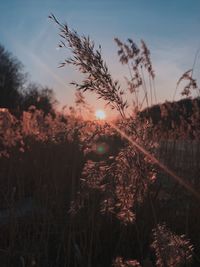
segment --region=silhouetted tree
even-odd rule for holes
[[[25,84],[27,81],[27,74],[23,70],[23,65],[19,60],[12,56],[12,54],[6,51],[4,47],[0,44],[0,108],[7,108],[11,111],[16,115],[20,115],[23,110],[28,110],[29,106],[34,106],[38,109],[43,110],[44,114],[50,113],[54,115],[54,107],[57,101],[56,100],[52,89],[33,83],[26,85]]]
[[[12,54],[6,51],[4,47],[0,44],[0,107],[2,107],[12,109],[17,109],[21,100],[21,92],[25,84],[27,75],[23,72],[23,67],[22,63],[12,56]]]
[[[29,110],[27,109],[31,106],[35,106],[38,110],[39,109],[43,111],[45,115],[49,113],[54,114],[54,108],[57,102],[57,101],[55,98],[53,90],[47,87],[43,87],[40,85],[34,83],[30,83],[27,87],[23,94],[22,102],[21,106],[22,110]]]

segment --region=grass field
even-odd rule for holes
[[[115,38],[120,63],[128,69],[129,77],[125,77],[126,87],[112,77],[108,67],[102,56],[101,45],[97,49],[90,37],[80,35],[66,24],[61,24],[52,13],[49,17],[59,29],[60,42],[59,48],[67,49],[71,57],[63,59],[59,67],[71,65],[77,69],[83,78],[81,82],[71,82],[76,89],[74,106],[59,111],[55,108],[56,102],[52,89],[31,84],[25,91],[25,74],[21,73],[21,65],[15,60],[0,45],[0,62],[3,57],[5,70],[1,67],[0,84],[3,94],[0,106],[0,265],[7,267],[112,267],[200,267],[200,166],[199,162],[200,150],[200,106],[199,89],[193,73],[198,53],[193,64],[193,68],[185,72],[178,81],[174,93],[174,101],[158,104],[155,74],[149,48],[143,40],[137,43],[130,39],[125,42]],[[104,102],[110,112],[114,110],[116,118],[110,121],[103,110],[96,110],[87,103],[84,92],[94,94]],[[174,102],[177,93],[181,93],[184,98]]]

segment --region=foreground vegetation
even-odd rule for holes
[[[76,108],[69,115],[52,111],[51,100],[49,111],[31,101],[16,114],[2,104],[0,111],[0,183],[1,187],[0,222],[0,258],[2,266],[100,266],[128,267],[135,266],[155,266],[160,267],[199,266],[200,245],[199,241],[200,205],[198,193],[191,194],[199,191],[199,164],[195,166],[197,172],[181,174],[181,184],[171,177],[166,177],[159,165],[148,154],[158,156],[158,151],[161,147],[159,140],[199,140],[200,135],[199,118],[200,107],[198,98],[193,100],[189,99],[160,105],[156,104],[156,90],[154,82],[155,74],[153,70],[149,50],[143,40],[139,48],[130,38],[126,44],[115,38],[119,50],[120,62],[129,66],[131,77],[127,81],[128,89],[133,98],[133,116],[127,117],[127,109],[130,104],[125,97],[127,92],[122,90],[118,81],[113,80],[102,57],[100,48],[96,50],[93,42],[85,36],[81,37],[67,26],[59,23],[52,14],[51,18],[60,26],[62,41],[60,46],[72,49],[72,58],[66,60],[60,65],[73,64],[86,76],[81,84],[72,83],[79,89],[76,104],[84,108],[88,108],[84,98],[80,92],[91,91],[106,101],[109,106],[119,112],[120,118],[116,121],[111,123],[83,120],[75,115]],[[198,89],[191,71],[185,73],[178,82],[178,84],[183,80],[189,81],[182,93],[188,96],[192,90]],[[142,147],[146,153],[134,146],[134,142]],[[144,103],[147,109],[142,110]]]
[[[170,178],[167,184],[163,173],[128,144],[109,124],[84,121],[67,116],[59,115],[55,118],[50,115],[46,116],[42,112],[32,108],[28,112],[24,112],[22,118],[17,119],[6,110],[1,110],[1,171],[0,175],[1,189],[1,207],[0,218],[1,238],[0,242],[1,252],[1,262],[6,266],[112,266],[148,266],[152,261],[152,266],[183,266],[193,258],[193,266],[198,266],[199,262],[198,256],[199,252],[199,205],[194,196],[190,194]],[[154,133],[153,125],[143,121],[139,118],[133,123],[138,123],[137,135],[132,131],[133,121],[118,122],[118,126],[124,128],[124,122],[128,133],[132,132],[132,138],[146,146],[150,147],[152,153],[157,153],[152,141]],[[193,183],[199,189],[199,180],[197,176]],[[98,150],[99,146],[106,149]],[[190,179],[187,175],[184,179]]]

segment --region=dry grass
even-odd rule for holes
[[[66,25],[60,24],[52,14],[51,17],[59,27],[62,40],[60,46],[71,49],[72,58],[66,60],[60,65],[71,64],[86,76],[81,84],[73,83],[80,90],[76,95],[76,108],[71,108],[71,115],[57,114],[53,118],[32,107],[18,120],[7,110],[0,110],[0,156],[0,179],[1,191],[0,228],[1,232],[0,245],[0,259],[3,266],[63,266],[74,267],[113,266],[117,267],[146,266],[171,267],[192,266],[191,260],[194,255],[195,264],[199,264],[198,253],[200,245],[197,231],[192,232],[194,225],[189,219],[189,215],[199,211],[199,204],[186,192],[178,186],[177,195],[181,196],[182,203],[190,205],[186,211],[176,206],[177,214],[168,216],[170,205],[179,203],[172,190],[170,200],[158,197],[163,189],[162,174],[147,157],[131,146],[109,124],[85,121],[75,115],[80,107],[91,111],[80,91],[87,91],[95,93],[122,116],[116,123],[118,128],[151,153],[155,153],[155,123],[140,119],[141,112],[136,119],[126,118],[127,100],[118,82],[113,80],[101,55],[101,48],[95,49],[94,43],[88,37],[80,36]],[[148,107],[157,101],[154,84],[154,73],[147,45],[142,40],[140,49],[130,38],[126,44],[115,38],[119,49],[118,53],[122,64],[127,64],[130,71],[127,90],[133,94],[135,111],[141,109],[145,100]],[[183,131],[176,126],[173,130],[178,136]],[[104,153],[98,153],[98,146],[102,147]],[[143,97],[139,98],[139,90],[143,92]],[[180,235],[187,230],[187,237]],[[174,184],[169,183],[167,187],[172,188]],[[189,238],[195,243],[193,247]]]
[[[179,226],[178,216],[167,218],[166,205],[161,199],[156,197],[160,188],[160,181],[157,177],[157,171],[153,165],[124,141],[120,137],[109,125],[77,120],[73,117],[65,117],[59,115],[55,118],[43,115],[41,111],[32,109],[25,113],[22,119],[18,120],[7,111],[3,111],[5,120],[1,134],[1,143],[2,151],[0,163],[1,167],[0,177],[1,187],[1,227],[0,251],[1,261],[6,266],[23,266],[22,261],[25,266],[85,266],[93,266],[99,264],[99,266],[121,266],[145,266],[145,262],[154,260],[154,254],[150,247],[152,240],[152,229],[157,227],[158,222],[169,221],[171,227],[179,232],[184,232],[184,227]],[[118,126],[122,129],[126,128],[127,133],[153,152],[152,129],[151,125],[133,124],[131,120],[119,122]],[[108,152],[96,156],[94,144],[100,144],[105,143],[110,146],[113,139],[113,146],[118,145],[118,150],[113,150],[113,154]],[[178,254],[186,251],[190,257],[193,253],[185,246],[181,246]],[[161,244],[168,247],[171,241],[167,241]],[[197,206],[189,206],[193,209],[197,209]],[[191,204],[194,200],[189,197]],[[184,192],[180,191],[185,199]],[[189,231],[193,239],[193,234]]]

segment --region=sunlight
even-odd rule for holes
[[[96,110],[95,115],[96,118],[100,120],[104,120],[106,117],[105,111],[101,110]]]

